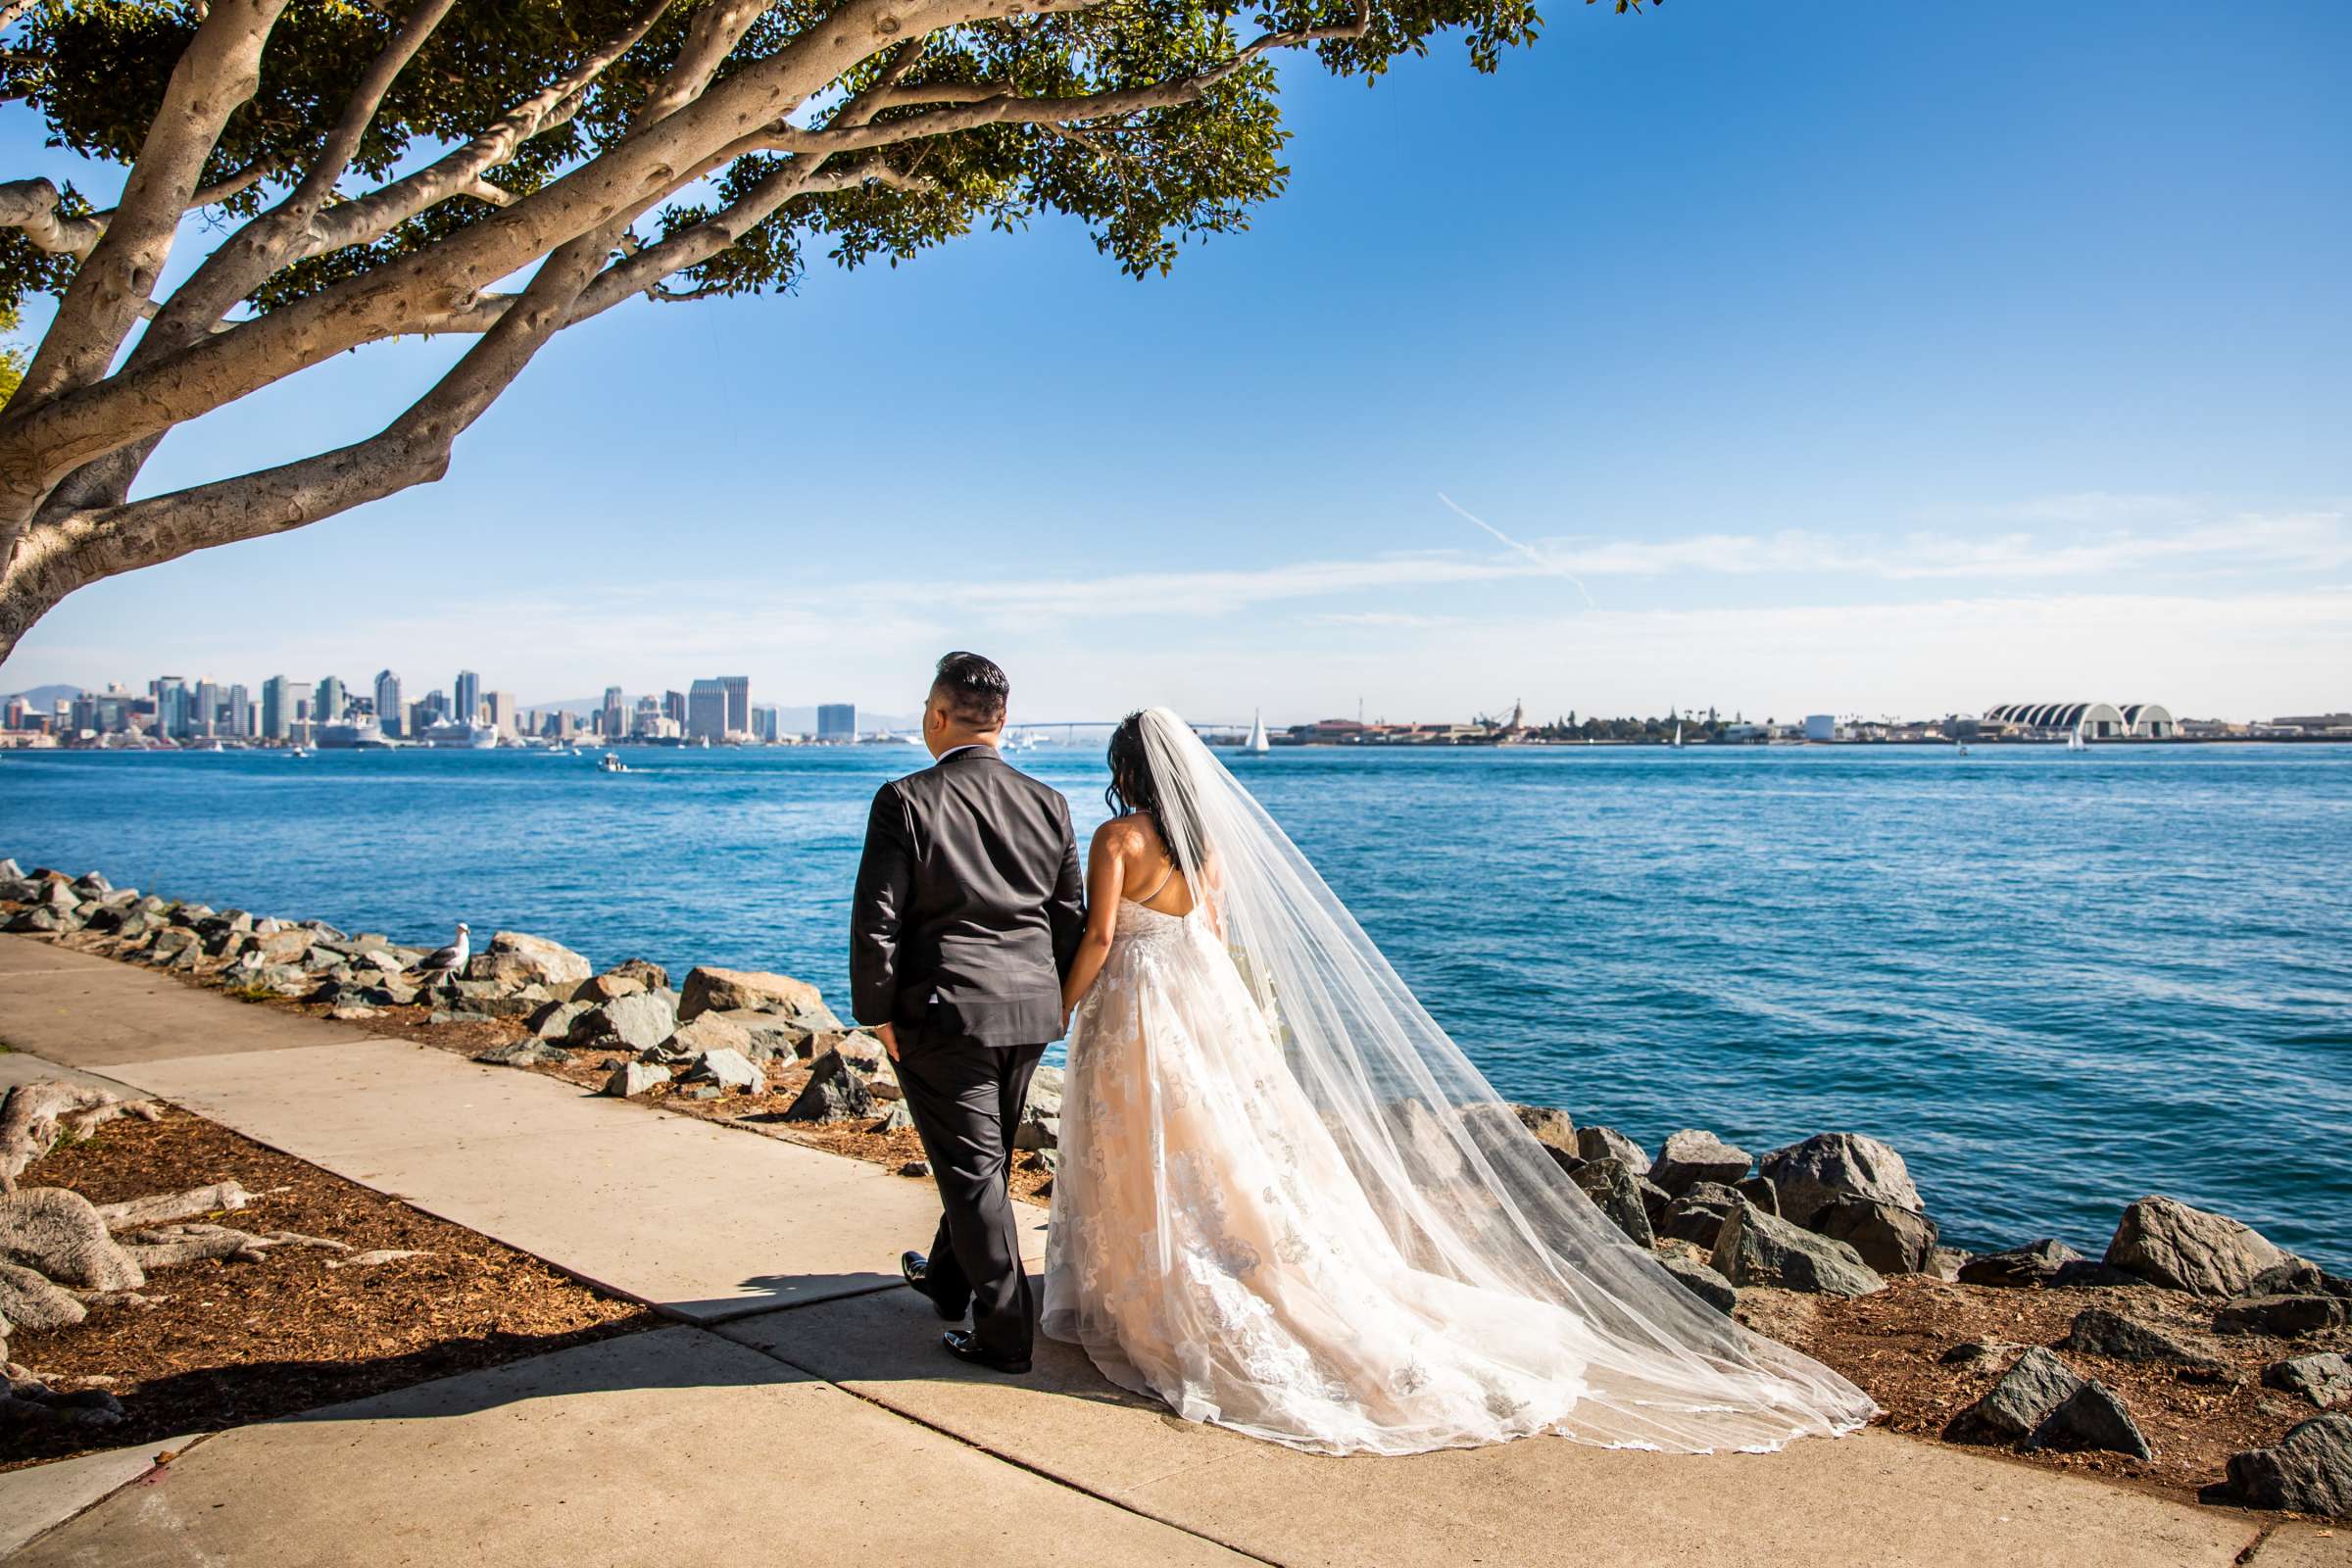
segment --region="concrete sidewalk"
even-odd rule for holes
[[[132,1084],[263,1143],[544,1258],[568,1272],[689,1321],[706,1321],[896,1286],[899,1250],[928,1246],[940,1211],[931,1188],[860,1161],[593,1094],[540,1074],[476,1064],[455,1054],[196,989],[135,967],[13,937],[0,937],[0,1040],[23,1053]],[[1025,1254],[1042,1259],[1046,1213],[1025,1204]]]
[[[2352,1564],[2352,1536],[2292,1525],[2262,1541],[2263,1521],[1878,1432],[1768,1455],[1694,1457],[1594,1450],[1549,1440],[1391,1460],[1316,1458],[1178,1420],[1106,1385],[1074,1351],[1047,1346],[1031,1379],[986,1378],[942,1357],[928,1309],[882,1272],[937,1214],[928,1189],[825,1153],[582,1094],[559,1082],[203,993],[124,965],[0,937],[0,1042],[137,1084],[259,1139],[702,1324],[629,1337],[208,1439],[150,1484],[127,1486],[10,1559],[26,1563],[525,1561],[891,1563],[1268,1561],[1282,1563],[1660,1565],[2152,1568]],[[93,1032],[53,1002],[69,993],[114,1020]],[[0,1518],[31,1487],[0,1476]]]

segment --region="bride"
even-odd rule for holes
[[[1186,1416],[1317,1452],[1396,1454],[1549,1433],[1596,1445],[1688,1451],[1772,1449],[1796,1437],[1850,1432],[1875,1413],[1869,1396],[1825,1367],[1741,1328],[1696,1298],[1591,1204],[1420,1004],[1298,850],[1182,720],[1159,708],[1128,716],[1109,745],[1112,818],[1094,836],[1086,937],[1064,987],[1072,1017],[1042,1328],[1085,1348],[1102,1375]]]

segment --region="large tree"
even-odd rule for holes
[[[1057,211],[1083,220],[1100,250],[1137,276],[1167,270],[1183,241],[1236,229],[1285,182],[1273,52],[1308,49],[1328,72],[1369,77],[1452,30],[1482,72],[1540,25],[1532,0],[1265,0],[1247,20],[1226,0],[0,0],[0,90],[94,171],[123,171],[110,207],[42,177],[0,183],[0,310],[46,292],[57,304],[0,416],[0,658],[66,594],[102,577],[312,522],[444,474],[454,443],[553,335],[637,295],[671,302],[791,286],[814,248],[849,266]],[[475,338],[434,387],[377,432],[297,462],[132,500],[142,466],[172,429],[250,393],[368,344],[427,333]],[[176,243],[210,247],[173,286],[161,288]]]

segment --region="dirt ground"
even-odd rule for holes
[[[281,1416],[650,1326],[656,1320],[640,1306],[598,1293],[521,1252],[272,1151],[194,1115],[169,1108],[156,1124],[122,1118],[31,1164],[22,1180],[24,1187],[68,1187],[100,1203],[180,1191],[232,1178],[263,1198],[243,1210],[206,1218],[255,1233],[289,1231],[345,1243],[354,1250],[413,1250],[425,1255],[372,1265],[339,1264],[347,1254],[308,1248],[273,1248],[261,1262],[206,1261],[155,1270],[145,1291],[155,1306],[96,1306],[82,1324],[45,1332],[20,1330],[11,1340],[11,1355],[60,1390],[106,1388],[124,1405],[124,1420],[117,1427],[49,1429],[21,1425],[0,1429],[0,1468]]]
[[[2294,1341],[2210,1333],[2214,1302],[2149,1287],[2055,1290],[1981,1288],[1911,1276],[1891,1278],[1886,1292],[1843,1300],[1761,1291],[1742,1292],[1741,1318],[1832,1366],[1868,1392],[1886,1411],[1891,1430],[1932,1439],[1986,1392],[2015,1358],[2016,1348],[1972,1365],[1941,1365],[1942,1353],[1969,1341],[2052,1348],[2079,1376],[2099,1380],[2122,1398],[2157,1454],[2151,1463],[2113,1453],[2046,1451],[2024,1456],[2029,1462],[2129,1482],[2182,1499],[2223,1479],[2230,1453],[2271,1445],[2319,1410],[2300,1396],[2262,1386],[2262,1368],[2286,1356],[2352,1348],[2352,1329],[2340,1328]],[[2133,1363],[2059,1348],[2076,1314],[2095,1305],[2147,1324],[2222,1364],[2219,1376],[2165,1362]]]

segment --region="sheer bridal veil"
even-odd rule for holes
[[[1160,828],[1217,923],[1246,984],[1273,1024],[1289,1064],[1409,1266],[1476,1288],[1562,1308],[1586,1330],[1586,1394],[1555,1430],[1579,1442],[1687,1451],[1775,1448],[1794,1437],[1851,1431],[1876,1408],[1857,1387],[1796,1351],[1747,1331],[1701,1301],[1594,1207],[1425,1009],[1295,845],[1178,715],[1156,708],[1143,714],[1142,733],[1161,798]]]

